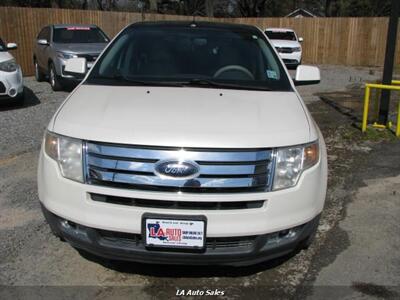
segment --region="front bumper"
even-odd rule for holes
[[[3,98],[8,100],[13,99],[18,99],[18,98],[23,92],[23,79],[22,72],[20,68],[19,67],[16,71],[12,72],[6,72],[0,71],[0,102]]]
[[[284,62],[286,66],[296,66],[300,64],[301,64],[302,56],[302,52],[300,51],[301,52],[283,53],[279,53],[280,56]]]
[[[325,200],[327,177],[327,167],[325,146],[322,142],[320,160],[315,166],[303,172],[296,187],[272,192],[234,193],[195,193],[148,191],[84,184],[65,179],[61,174],[57,163],[41,150],[38,168],[38,188],[40,201],[56,220],[66,220],[78,225],[82,232],[82,236],[86,235],[88,239],[77,239],[76,234],[62,230],[62,234],[72,245],[105,257],[152,262],[161,257],[157,262],[176,263],[189,263],[192,258],[192,263],[208,263],[239,264],[241,260],[251,263],[290,253],[308,233],[306,229],[293,240],[273,247],[266,244],[269,234],[301,226],[308,227],[303,224],[314,223],[315,218],[322,212]],[[212,252],[215,256],[208,257],[204,254],[195,256],[191,252],[182,257],[175,253],[150,252],[140,247],[130,251],[131,246],[117,250],[118,245],[101,245],[98,233],[100,231],[140,236],[142,232],[142,217],[145,213],[188,216],[203,215],[207,217],[207,239],[239,238],[253,236],[257,236],[254,246],[240,253],[222,252]],[[96,201],[92,198],[92,194],[145,200],[150,202],[155,200],[159,202],[167,201],[205,203],[216,201],[220,202],[263,201],[263,206],[254,208],[226,209],[203,209],[195,210],[184,208],[129,205]]]
[[[306,239],[314,233],[318,225],[319,219],[319,215],[305,224],[296,227],[290,232],[296,232],[295,236],[284,235],[287,231],[249,237],[245,237],[240,239],[207,239],[207,245],[204,252],[173,251],[168,251],[150,250],[146,248],[140,235],[134,234],[122,234],[118,232],[106,231],[84,226],[68,221],[49,212],[46,208],[42,206],[43,212],[47,221],[55,232],[76,248],[104,258],[116,260],[133,261],[142,263],[165,264],[206,265],[206,264],[244,266],[258,263],[269,260],[289,254],[297,250]]]

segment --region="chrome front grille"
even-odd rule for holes
[[[86,182],[90,184],[145,190],[181,191],[186,192],[225,192],[240,191],[245,192],[270,190],[272,178],[272,149],[201,149],[134,146],[101,143],[95,142],[87,142],[85,146],[85,174]],[[156,175],[155,166],[158,161],[171,160],[189,160],[198,164],[200,169],[198,175],[191,179],[167,178]]]
[[[295,52],[293,50],[293,48],[287,47],[276,47],[277,51],[280,53],[291,53]]]

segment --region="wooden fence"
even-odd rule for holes
[[[236,23],[256,25],[261,28],[272,27],[286,27],[293,28],[298,34],[304,38],[303,49],[303,62],[311,64],[336,64],[360,66],[382,66],[384,58],[388,18],[228,18],[196,18],[201,20]],[[56,9],[0,7],[0,37],[7,42],[16,42],[20,46],[13,53],[17,60],[22,66],[25,75],[33,75],[32,50],[36,36],[42,27],[49,24],[64,23],[72,23],[95,24],[99,26],[111,37],[118,33],[122,28],[131,23],[142,20],[142,15],[138,13],[92,11]],[[145,14],[145,20],[192,20],[193,17],[155,14]],[[400,52],[397,48],[396,59],[399,62]]]

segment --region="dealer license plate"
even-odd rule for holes
[[[147,247],[170,248],[195,249],[201,249],[205,247],[205,239],[206,221],[205,217],[201,216],[195,219],[190,219],[186,218],[180,219],[175,217],[144,217],[143,227],[144,227],[146,245]]]

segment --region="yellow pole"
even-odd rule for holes
[[[399,137],[400,137],[400,103],[399,101],[398,106],[397,122],[396,132],[396,136]]]
[[[362,132],[365,132],[367,128],[368,112],[369,106],[370,88],[368,85],[365,88],[364,106],[363,116],[362,127]]]
[[[376,89],[375,102],[375,109],[374,107],[375,112],[375,116],[376,120],[378,120],[379,114],[379,103],[380,93],[380,89]]]
[[[392,84],[397,85],[399,85],[400,84],[400,80],[392,80]]]

